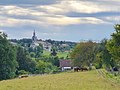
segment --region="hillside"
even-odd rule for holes
[[[120,89],[120,85],[118,84],[113,83],[109,81],[101,76],[95,71],[90,71],[86,72],[79,72],[73,73],[75,72],[68,73],[64,73],[48,75],[39,76],[29,77],[30,78],[17,79],[2,81],[0,83],[0,90],[118,90]]]

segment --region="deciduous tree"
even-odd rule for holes
[[[16,51],[15,47],[11,45],[9,41],[8,41],[6,37],[7,35],[3,33],[0,32],[0,80],[9,79],[14,77],[15,75],[17,65],[16,56]]]
[[[111,55],[112,55],[112,59],[115,61],[116,65],[120,66],[120,24],[117,24],[114,26],[115,30],[115,34],[114,32],[111,36],[113,37],[108,41],[107,45],[107,48]]]
[[[71,56],[74,66],[88,66],[93,62],[94,58],[94,53],[93,49],[96,44],[97,43],[94,43],[91,41],[87,42],[82,42],[77,45],[71,53]]]

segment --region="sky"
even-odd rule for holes
[[[36,34],[39,39],[49,39],[63,41],[73,41],[78,42],[84,40],[90,40],[99,41],[105,38],[109,39],[112,37],[110,36],[114,31],[114,25],[118,23],[120,23],[120,0],[0,0],[0,31],[4,32],[8,34],[8,38],[15,39],[27,38],[31,38],[34,30],[36,31]]]

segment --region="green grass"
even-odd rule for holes
[[[67,52],[57,52],[57,55],[60,59],[62,57],[66,58],[68,54],[69,56],[69,53]],[[45,51],[44,49],[43,54],[44,55],[48,55],[46,56],[50,55],[50,52],[49,51]]]
[[[68,54],[69,56],[69,53],[67,52],[58,52],[57,55],[60,59],[62,57],[66,58]]]
[[[65,73],[55,74],[39,76],[30,77],[21,79],[17,79],[2,81],[0,83],[0,90],[120,90],[120,86],[119,84],[115,84],[107,80],[99,75],[98,75],[96,71],[89,71],[87,72],[77,72]]]
[[[45,50],[43,51],[43,55],[48,55],[46,56],[50,55],[50,52]]]

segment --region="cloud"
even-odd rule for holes
[[[101,0],[103,1],[99,0],[94,1],[96,0],[71,0],[69,1],[65,0],[61,0],[61,2],[55,4],[40,6],[36,7],[39,9],[41,9],[49,13],[65,13],[72,12],[87,13],[93,13],[104,12],[108,12],[112,11],[117,12],[120,10],[119,3],[120,5],[120,1],[114,0],[112,0],[108,2],[108,0]]]
[[[103,22],[105,21],[92,17],[82,17],[74,18],[76,17],[72,18],[74,17],[69,17],[61,16],[63,17],[51,18],[52,17],[48,18],[50,17],[46,18],[48,23],[50,24],[57,25],[64,25],[77,24],[98,24],[109,23],[107,22]]]
[[[45,13],[43,12],[38,11],[34,10],[33,10],[30,8],[20,7],[15,5],[11,5],[3,6],[1,4],[0,9],[1,7],[0,12],[1,10],[0,14],[8,15],[12,15],[16,16],[14,15],[22,16],[26,16],[35,15],[36,16],[41,15],[45,15]]]
[[[0,26],[13,27],[13,26],[16,27],[17,25],[22,26],[40,25],[45,26],[53,25],[62,26],[70,25],[81,24],[104,24],[102,23],[108,24],[113,21],[115,20],[109,18],[112,18],[108,16],[105,18],[92,17],[86,16],[88,17],[74,17],[66,16],[67,13],[82,13],[89,14],[93,13],[108,12],[119,12],[120,8],[119,6],[120,2],[120,1],[112,0],[108,2],[106,1],[108,0],[99,1],[101,0],[91,0],[93,1],[87,0],[69,0],[71,1],[66,0],[62,0],[55,3],[48,4],[42,5],[30,5],[30,6],[26,4],[27,5],[0,5]]]
[[[31,25],[40,25],[44,26],[49,25],[61,25],[59,26],[63,25],[62,26],[66,25],[79,24],[87,23],[92,24],[96,24],[105,23],[105,22],[99,19],[91,17],[70,17],[63,15],[50,14],[45,12],[40,11],[31,9],[29,8],[24,8],[16,6],[1,6],[0,15],[1,13],[0,20],[0,26],[6,26],[10,27],[20,25],[18,26]]]
[[[3,27],[19,27],[23,26],[27,25],[25,26],[30,25],[28,26],[33,25],[38,25],[39,23],[39,25],[43,23],[40,21],[33,20],[25,19],[20,19],[10,18],[4,17],[0,17],[0,26]]]
[[[102,18],[110,22],[117,22],[115,23],[120,22],[120,16],[106,16],[108,17],[104,17]]]
[[[46,20],[48,24],[55,25],[66,25],[75,24],[79,24],[80,23],[80,19],[79,18],[75,18],[63,16],[59,16],[61,17],[47,17]]]
[[[28,4],[31,5],[29,4],[38,5],[44,5],[48,4],[46,5],[56,3],[57,0],[35,0],[37,1],[33,0],[0,0],[0,4],[8,5],[12,4],[13,5],[17,5],[15,4],[19,5],[24,4]]]
[[[41,26],[50,25],[55,25],[59,26],[57,25],[61,26],[75,24],[100,24],[105,23],[105,22],[99,19],[91,17],[86,17],[82,18],[84,17],[80,18],[75,18],[63,16],[58,16],[56,17],[45,17],[39,18],[39,16],[36,20],[32,19],[20,19],[10,18],[4,17],[0,17],[1,21],[0,19],[0,26],[14,27],[18,26],[16,27],[19,27],[27,25],[25,26],[29,25],[27,26],[34,25],[38,25],[36,26],[43,25]],[[42,19],[43,18],[45,19]]]

